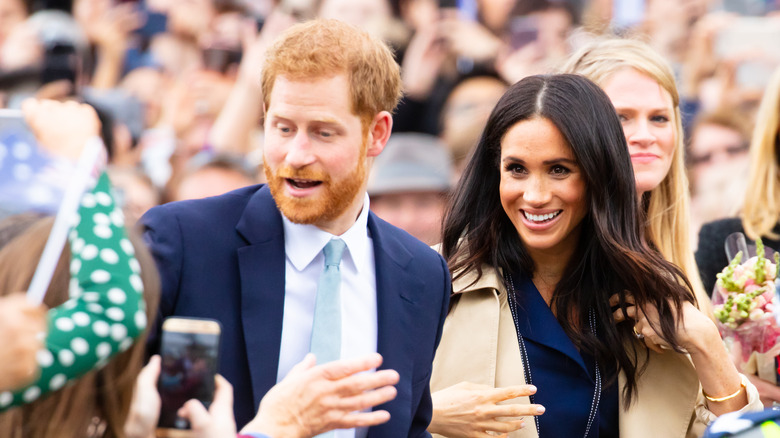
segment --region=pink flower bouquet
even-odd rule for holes
[[[722,337],[740,370],[754,352],[766,354],[773,356],[780,354],[780,324],[777,319],[780,314],[780,300],[777,295],[777,271],[779,254],[775,252],[774,263],[766,258],[764,247],[760,239],[756,243],[756,255],[743,262],[741,250],[718,276],[713,296],[714,314]]]

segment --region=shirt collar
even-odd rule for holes
[[[362,272],[373,259],[369,260],[371,244],[367,226],[368,214],[370,205],[369,196],[365,193],[363,207],[355,223],[341,236],[335,236],[310,224],[295,224],[282,214],[285,242],[285,254],[297,271],[301,271],[308,266],[332,238],[337,237],[343,240],[347,247],[343,259],[354,266],[358,273]]]

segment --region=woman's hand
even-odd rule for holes
[[[678,344],[688,353],[693,354],[711,347],[713,343],[722,344],[717,328],[710,319],[689,302],[684,302],[682,308],[682,317],[679,326],[676,331]],[[637,337],[641,340],[651,349],[659,353],[672,348],[654,328],[660,328],[660,319],[658,310],[655,306],[649,305],[643,310],[635,306],[633,296],[627,295],[624,300],[628,303],[625,316],[620,308],[613,313],[616,322],[622,322],[628,318],[634,321],[634,331]],[[610,306],[618,306],[618,295],[613,295],[610,299]],[[673,317],[676,321],[676,312],[673,308]]]
[[[689,354],[697,374],[703,393],[715,398],[727,397],[720,401],[707,400],[707,408],[716,415],[736,411],[747,405],[748,399],[746,391],[742,384],[742,379],[725,348],[717,328],[713,321],[696,308],[691,302],[684,302],[682,310],[682,316],[676,328],[676,338],[679,345]],[[669,344],[662,339],[653,327],[660,328],[659,313],[655,306],[647,305],[642,310],[636,307],[632,296],[628,295],[624,300],[629,304],[624,312],[620,308],[613,313],[616,322],[624,321],[627,317],[634,321],[634,330],[638,338],[644,341],[649,348],[657,352],[670,348]],[[610,305],[616,306],[619,300],[616,294],[610,298]],[[677,321],[675,309],[673,317]]]
[[[496,388],[468,382],[463,382],[433,393],[433,418],[428,430],[451,438],[466,437],[481,437],[504,436],[525,426],[523,417],[541,415],[546,410],[542,405],[520,404],[498,404],[501,402],[535,394],[536,388],[531,385],[518,385],[502,388]]]
[[[0,353],[0,391],[13,390],[21,388],[35,380],[39,371],[36,355],[43,347],[43,341],[47,329],[46,324],[46,310],[44,306],[31,304],[24,293],[14,293],[0,298],[0,332],[4,339]]]
[[[746,376],[756,387],[759,393],[759,396],[762,403],[766,408],[772,408],[776,402],[780,402],[780,387],[768,381],[762,379],[755,375],[747,374]]]
[[[142,369],[137,378],[129,413],[125,425],[125,433],[128,438],[149,438],[154,436],[160,413],[161,401],[157,388],[157,382],[160,372],[160,355],[155,355],[150,358],[149,363]]]
[[[186,402],[178,412],[179,416],[190,421],[192,430],[191,438],[211,438],[232,437],[236,436],[236,426],[233,414],[233,389],[230,383],[220,375],[215,375],[215,389],[214,398],[208,411],[199,400],[193,399]]]

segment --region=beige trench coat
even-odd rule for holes
[[[469,286],[475,276],[466,276],[453,283],[454,303],[444,325],[443,335],[434,361],[430,388],[434,392],[464,381],[496,387],[502,387],[525,383],[516,333],[502,282],[493,269],[485,267],[483,277],[476,283]],[[638,398],[626,411],[622,408],[625,379],[623,375],[619,375],[620,397],[619,429],[621,437],[636,438],[689,438],[701,436],[708,423],[716,416],[707,410],[695,370],[688,356],[670,352],[658,354],[651,351],[648,367],[638,382]],[[749,403],[743,410],[763,410],[756,387],[749,383],[747,390]],[[524,428],[509,435],[510,438],[538,438],[533,422],[527,421]],[[515,399],[515,403],[529,403],[528,397]]]

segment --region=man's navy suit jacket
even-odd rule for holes
[[[219,372],[234,386],[234,412],[239,429],[252,419],[264,394],[276,383],[280,349],[285,289],[285,251],[282,218],[266,185],[245,187],[218,197],[167,204],[152,209],[143,216],[144,238],[154,256],[161,275],[162,291],[157,321],[150,337],[150,350],[159,351],[158,334],[163,318],[174,315],[217,319],[223,325]],[[373,241],[376,271],[378,322],[377,349],[384,359],[381,369],[395,369],[400,375],[396,399],[378,407],[391,413],[390,422],[369,429],[369,438],[390,438],[428,436],[426,431],[432,412],[429,383],[434,353],[439,341],[451,291],[450,275],[445,262],[436,252],[414,238],[370,213],[367,226]]]

